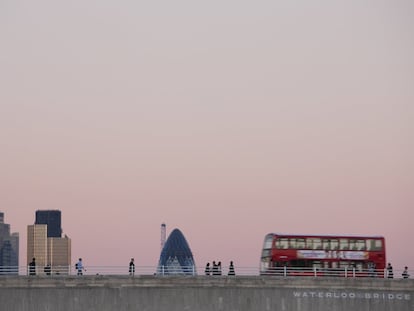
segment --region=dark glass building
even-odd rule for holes
[[[157,270],[157,274],[166,275],[196,275],[196,269],[195,264],[192,253],[188,244],[182,232],[178,229],[174,229],[167,239],[161,252],[160,258]]]
[[[4,223],[4,213],[0,212],[0,274],[18,274],[19,254],[19,233],[14,233],[10,234],[10,225]]]
[[[39,210],[37,211],[36,212],[36,217],[35,224],[46,224],[47,226],[47,237],[56,237],[60,238],[62,234],[61,223],[61,211],[59,210]]]

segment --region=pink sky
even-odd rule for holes
[[[387,241],[388,258],[398,270],[406,264],[414,268],[413,227],[414,175],[414,3],[410,1],[347,1],[341,4],[330,1],[209,1],[201,4],[191,1],[163,1],[149,4],[133,1],[40,1],[0,1],[0,186],[1,210],[13,230],[20,233],[20,264],[26,264],[26,225],[33,224],[36,209],[58,209],[62,211],[63,230],[72,240],[73,261],[82,256],[86,265],[126,265],[130,257],[134,256],[138,265],[157,265],[160,249],[160,224],[165,221],[168,233],[178,227],[188,240],[198,266],[212,260],[233,261],[240,266],[258,267],[263,237],[270,232],[326,234],[384,235]]]

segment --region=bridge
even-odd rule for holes
[[[249,310],[260,311],[333,311],[367,311],[371,310],[382,311],[396,310],[401,311],[414,311],[414,279],[316,277],[243,276],[169,276],[85,275],[83,276],[0,276],[0,310],[27,311],[130,311],[194,310],[199,311],[219,310],[224,311],[245,311]]]

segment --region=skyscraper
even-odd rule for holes
[[[66,274],[69,270],[71,263],[71,239],[66,236],[62,238],[56,238],[52,237],[47,239],[48,255],[48,264],[50,264],[53,270],[53,273],[58,274]]]
[[[10,225],[4,223],[4,213],[0,212],[0,274],[18,274],[19,252],[19,233],[14,233],[10,234]]]
[[[46,265],[48,260],[47,247],[47,225],[34,224],[36,225],[29,225],[27,229],[27,266],[31,262],[34,257],[36,260],[36,273],[40,273]]]
[[[182,232],[178,229],[174,229],[167,239],[161,252],[160,258],[157,270],[157,274],[170,275],[192,275],[196,274],[195,264],[192,253],[188,244]]]
[[[48,226],[47,229],[47,237],[58,237],[60,238],[62,234],[61,223],[61,211],[59,210],[40,210],[36,211],[36,217],[35,224],[45,224]]]
[[[45,211],[36,211],[36,224],[28,226],[27,243],[27,264],[29,264],[34,257],[36,260],[36,274],[43,274],[45,265],[51,265],[51,274],[68,274],[71,262],[71,239],[66,236],[61,237],[61,212],[58,210],[47,210]],[[49,225],[53,228],[50,230]]]

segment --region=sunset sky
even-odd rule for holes
[[[20,265],[26,265],[26,225],[33,224],[37,209],[58,209],[62,211],[63,230],[72,240],[72,262],[82,256],[85,265],[126,265],[132,256],[138,265],[157,265],[160,252],[160,224],[165,221],[168,233],[178,227],[187,238],[198,265],[203,266],[207,261],[221,260],[225,266],[232,259],[236,266],[258,267],[264,235],[270,232],[324,234],[383,235],[387,242],[388,259],[397,270],[407,265],[414,270],[414,17],[414,2],[410,0],[370,1],[351,0],[343,1],[232,1],[228,0],[192,1],[39,0],[35,1],[0,0],[0,208],[13,232],[20,232]]]

